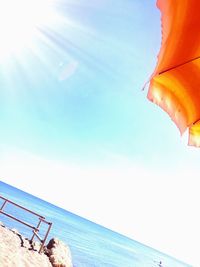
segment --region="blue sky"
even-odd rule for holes
[[[3,90],[1,90],[1,113],[4,129],[1,133],[9,143],[13,142],[38,153],[60,157],[83,157],[87,151],[89,162],[91,157],[98,157],[98,153],[94,147],[105,147],[105,149],[119,151],[132,156],[137,151],[141,149],[141,141],[135,142],[134,139],[141,139],[141,130],[145,131],[144,135],[146,136],[146,129],[142,129],[147,113],[145,109],[141,109],[141,100],[144,105],[146,93],[140,91],[152,71],[156,58],[151,56],[156,54],[159,48],[159,14],[150,1],[120,1],[116,4],[112,1],[96,1],[91,5],[83,1],[78,1],[74,4],[63,1],[65,8],[62,13],[72,21],[70,26],[66,21],[62,27],[51,30],[45,28],[44,36],[48,39],[36,41],[34,54],[29,47],[24,51],[1,66],[2,72],[1,82]],[[69,64],[75,66],[73,75],[65,79],[60,77]]]
[[[199,157],[199,150],[186,146],[187,136],[181,138],[177,128],[166,114],[146,99],[147,89],[141,91],[154,69],[161,42],[160,14],[153,0],[95,0],[91,1],[81,0],[55,0],[51,19],[38,25],[32,23],[26,24],[37,28],[30,37],[30,28],[18,33],[28,38],[23,40],[19,38],[15,40],[8,36],[0,29],[1,34],[5,34],[4,40],[9,40],[9,45],[0,46],[4,53],[0,53],[0,117],[1,123],[0,140],[1,180],[49,201],[73,212],[163,251],[191,263],[197,259],[198,252],[197,245],[189,254],[190,243],[197,244],[200,236],[196,211],[198,207],[197,177]],[[11,26],[7,25],[9,30],[15,28],[14,18],[10,17]],[[16,12],[17,19],[28,17]],[[36,187],[39,181],[44,184],[41,188]],[[78,196],[80,200],[74,200],[74,195]],[[183,234],[187,240],[183,245]],[[55,187],[59,194],[53,194]],[[43,188],[48,182],[48,190]]]

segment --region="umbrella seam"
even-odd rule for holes
[[[198,59],[200,59],[200,56],[199,56],[195,58],[187,61],[183,63],[177,65],[173,67],[169,68],[166,70],[159,72],[158,75],[160,75],[171,70],[179,67],[189,63]]]

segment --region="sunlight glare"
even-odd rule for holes
[[[1,38],[0,47],[0,59],[8,57],[13,54],[17,53],[31,42],[38,30],[38,28],[48,24],[52,21],[54,17],[54,13],[52,8],[50,4],[50,0],[0,0],[0,34]]]

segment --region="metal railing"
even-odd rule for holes
[[[31,239],[30,240],[32,243],[33,241],[35,236],[38,238],[41,244],[39,251],[39,253],[41,253],[44,246],[49,233],[52,226],[52,223],[45,220],[45,217],[42,216],[20,205],[8,199],[7,199],[0,195],[0,199],[4,200],[3,201],[3,203],[1,207],[0,208],[0,214],[2,214],[18,222],[23,224],[28,227],[32,229],[33,234]],[[32,214],[37,217],[38,217],[39,220],[37,225],[36,227],[24,221],[19,219],[12,215],[2,210],[6,207],[5,206],[9,204],[13,205],[27,212],[28,213]],[[41,223],[44,223],[48,225],[48,227],[45,235],[43,240],[39,235],[39,234]]]

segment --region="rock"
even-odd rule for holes
[[[53,267],[73,267],[71,253],[69,247],[66,245],[61,241],[56,238],[54,238],[50,240],[46,248],[46,252]]]
[[[36,267],[52,267],[52,264],[51,264],[47,255],[43,254],[39,254],[37,251],[31,250],[23,245],[24,240],[28,241],[23,236],[19,234],[15,234],[14,232],[7,228],[2,226],[0,226],[0,235],[1,239],[0,246],[0,266],[3,267]],[[28,247],[28,242],[27,245]]]
[[[14,228],[10,230],[14,233],[14,234],[19,235],[19,233],[17,229]]]
[[[38,251],[38,253],[41,247],[41,243],[37,241],[33,241],[35,242],[32,242],[32,246],[33,250]],[[43,252],[43,251],[42,250],[42,252]]]
[[[25,239],[22,235],[21,237],[23,242],[22,246],[26,248],[30,249],[30,242],[26,237]]]

